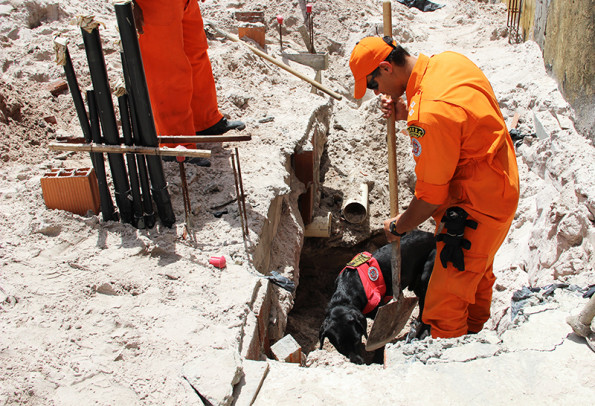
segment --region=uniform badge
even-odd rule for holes
[[[357,267],[367,262],[371,257],[363,253],[360,253],[354,257],[347,265],[348,266],[353,267]]]
[[[416,138],[420,138],[424,136],[425,135],[425,131],[423,128],[416,126],[408,126],[407,128],[408,134],[409,132],[410,137]]]
[[[379,272],[377,268],[372,266],[371,265],[368,269],[368,276],[371,281],[375,282],[378,278],[379,276]]]
[[[415,157],[419,157],[420,156],[422,151],[422,147],[419,141],[415,138],[411,138],[412,150],[412,152]]]

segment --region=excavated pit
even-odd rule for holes
[[[335,279],[345,265],[353,256],[362,251],[374,251],[384,244],[384,235],[371,236],[362,242],[351,247],[339,247],[329,246],[325,239],[312,238],[306,239],[300,258],[300,276],[299,285],[297,289],[293,308],[288,315],[286,334],[291,334],[302,348],[302,352],[306,355],[319,348],[319,329],[324,318],[327,304],[333,294]],[[328,344],[324,347],[331,350]]]

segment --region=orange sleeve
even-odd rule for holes
[[[429,204],[442,205],[447,199],[449,191],[449,184],[455,172],[460,156],[462,136],[467,116],[462,108],[444,102],[423,100],[419,97],[410,110],[409,114],[408,129],[411,138],[412,150],[416,164],[415,170],[417,178],[415,193],[416,198],[423,200]]]

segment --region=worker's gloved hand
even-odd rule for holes
[[[464,231],[465,227],[477,228],[477,222],[471,220],[467,220],[468,214],[464,209],[455,206],[448,209],[442,219],[446,233],[439,234],[436,241],[443,241],[445,244],[440,254],[441,265],[446,268],[449,261],[452,265],[460,271],[465,271],[464,256],[463,249],[469,250],[471,246],[471,242],[464,238]]]

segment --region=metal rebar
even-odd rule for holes
[[[142,60],[132,9],[132,2],[120,2],[114,4],[115,13],[120,35],[122,47],[129,77],[130,85],[128,92],[134,102],[139,129],[140,139],[142,145],[154,147],[158,147],[158,141]],[[175,222],[175,217],[163,170],[161,157],[149,155],[146,159],[149,171],[152,188],[152,195],[162,222],[167,227],[171,227]]]
[[[185,169],[184,162],[178,162],[179,166],[181,180],[182,186],[182,192],[184,205],[185,215],[185,225],[187,232],[190,226],[190,222],[189,217],[190,219],[191,208],[188,189],[186,174]]]
[[[241,196],[242,211],[244,219],[244,222],[246,230],[246,236],[249,236],[249,232],[247,216],[246,211],[245,200],[245,196],[243,187],[243,183],[241,171],[239,152],[238,148],[236,146],[235,150],[235,154],[237,162],[237,168],[239,183],[239,185]]]
[[[240,218],[242,233],[243,238],[246,243],[247,239],[247,235],[245,229],[243,212],[243,208],[241,202],[238,172],[236,166],[236,155],[232,154],[230,158],[233,170],[234,176],[234,182],[236,193],[236,198],[238,205],[238,211]]]

